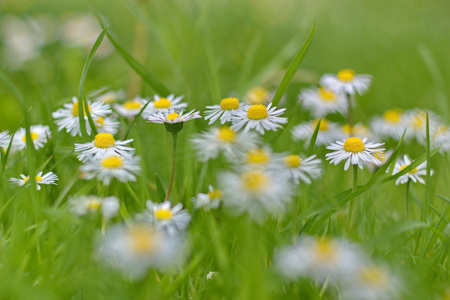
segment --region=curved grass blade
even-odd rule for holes
[[[126,140],[135,124],[151,101],[149,100],[142,108],[139,112],[134,118],[127,131],[124,137],[124,140]]]
[[[312,136],[310,140],[310,143],[308,149],[308,156],[312,155],[316,140],[319,132],[321,121],[321,119],[320,118],[316,126]]]
[[[296,55],[289,66],[277,90],[272,102],[273,106],[277,106],[295,74],[303,61],[311,45],[311,43],[314,37],[316,25],[314,21],[312,29],[308,37],[301,48]]]

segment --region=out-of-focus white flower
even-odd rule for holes
[[[241,104],[237,98],[225,98],[221,100],[219,105],[208,106],[205,108],[210,109],[205,112],[204,120],[209,120],[209,125],[213,124],[216,121],[220,118],[220,123],[223,124],[227,122],[231,122],[234,113],[239,110],[242,110],[245,105]]]
[[[104,158],[110,156],[115,155],[122,156],[129,159],[134,155],[135,149],[124,145],[128,144],[134,140],[130,139],[125,141],[116,141],[112,134],[106,133],[100,133],[95,136],[94,141],[88,143],[82,144],[75,144],[75,152],[82,152],[78,157],[79,161],[85,162],[89,160],[96,160]]]
[[[98,132],[101,133],[108,133],[112,135],[114,135],[117,133],[120,122],[119,122],[115,119],[111,117],[107,117],[103,118],[104,117],[100,117],[95,121],[94,121]]]
[[[48,172],[44,176],[42,171],[35,176],[36,188],[37,190],[41,190],[40,184],[48,185],[50,184],[57,185],[56,182],[58,179],[57,175],[52,172]],[[18,187],[23,186],[27,184],[30,178],[29,176],[26,176],[20,173],[21,179],[15,178],[11,178],[9,179],[11,187],[20,186]]]
[[[321,160],[316,158],[316,154],[306,158],[302,158],[301,156],[293,154],[283,156],[283,163],[278,165],[281,172],[287,172],[289,178],[296,184],[303,182],[307,184],[311,184],[311,179],[318,179],[321,175],[321,170],[320,166]]]
[[[122,103],[121,104],[117,103],[113,104],[114,109],[122,116],[124,117],[131,118],[135,117],[142,109],[149,100],[138,96],[133,99],[134,100],[129,100]]]
[[[404,131],[407,126],[407,119],[403,110],[399,109],[392,109],[385,112],[382,117],[376,117],[372,120],[371,124],[371,128],[374,133],[379,137],[383,139],[390,138],[395,139],[393,140],[399,141],[402,136]]]
[[[8,132],[9,131],[2,131],[4,132],[0,132],[0,148],[7,147],[9,146],[10,141],[11,137]]]
[[[360,123],[354,124],[356,125],[351,126],[347,124],[342,125],[341,128],[343,136],[342,138],[355,137],[361,138],[362,139],[366,138],[370,140],[374,139],[375,138],[370,130],[366,125]]]
[[[318,133],[315,144],[318,145],[328,145],[333,142],[344,137],[338,125],[325,119],[321,119]],[[309,142],[319,121],[318,119],[313,121],[305,122],[295,126],[292,130],[292,138],[295,140],[305,140]]]
[[[315,118],[322,118],[326,116],[331,113],[339,113],[343,115],[346,115],[348,107],[347,99],[342,94],[336,93],[330,90],[329,90],[322,87],[318,88],[309,88],[302,91],[299,96],[299,100],[302,101],[304,107],[311,111]]]
[[[94,214],[101,213],[102,216],[107,219],[111,218],[117,215],[120,207],[119,201],[115,196],[103,198],[91,195],[89,196],[81,196],[70,199],[70,205],[72,212],[80,216],[83,216],[89,214]]]
[[[287,109],[283,108],[277,110],[276,107],[272,107],[272,102],[266,107],[265,105],[259,104],[248,106],[242,110],[236,110],[231,120],[233,124],[230,128],[237,131],[244,128],[244,132],[254,129],[260,133],[260,134],[264,134],[265,130],[275,131],[279,128],[283,127],[279,124],[285,124],[288,122],[287,118],[279,117]]]
[[[422,184],[426,184],[425,183],[424,179],[420,176],[425,176],[427,173],[427,162],[425,161],[418,166],[412,170],[401,176],[396,180],[395,184],[397,185],[407,183],[410,178],[414,183],[418,182]],[[410,165],[411,165],[412,162],[408,155],[404,154],[403,159],[399,159],[395,165],[393,173],[394,174],[398,173],[403,170]],[[434,170],[430,170],[430,175],[434,174]]]
[[[51,136],[51,132],[48,126],[39,125],[30,126],[30,131],[31,139],[35,149],[39,149],[43,147],[46,142],[47,144],[47,138]],[[26,131],[24,128],[20,128],[14,136],[12,144],[15,150],[21,150],[26,148]]]
[[[202,208],[205,210],[213,209],[217,209],[219,206],[222,198],[222,194],[220,190],[216,189],[211,185],[209,187],[209,191],[207,194],[203,193],[200,193],[195,197],[192,200],[196,209]]]
[[[432,132],[430,137],[431,139],[432,147],[435,148],[440,147],[439,151],[440,153],[449,152],[450,150],[450,132],[449,128],[445,125],[440,125]]]
[[[104,87],[97,90],[95,90],[89,93],[88,98],[93,100],[94,101],[99,101],[104,103],[109,104],[115,103],[125,98],[125,94],[124,90],[112,91],[107,87]]]
[[[187,103],[181,102],[184,96],[174,97],[176,95],[172,94],[166,97],[161,97],[158,95],[154,95],[154,100],[149,103],[144,112],[144,117],[157,113],[168,113],[183,110],[187,108]]]
[[[345,69],[340,71],[339,71],[337,75],[333,74],[325,74],[321,77],[320,82],[321,85],[338,93],[346,93],[352,95],[356,93],[361,95],[365,93],[368,89],[371,83],[372,77],[371,75],[362,74],[358,75],[351,69]]]
[[[426,144],[426,117],[428,113],[430,134],[436,130],[442,123],[440,122],[439,117],[434,114],[434,113],[422,110],[412,110],[405,113],[406,123],[407,123],[406,127],[407,129],[405,135],[405,139],[408,140],[415,137],[417,141],[422,144]]]
[[[123,157],[121,156],[113,155],[100,159],[88,161],[80,167],[82,174],[83,179],[89,180],[96,178],[104,184],[108,186],[113,178],[117,178],[120,182],[136,181],[136,175],[142,170],[139,164],[140,160],[137,156],[130,158]]]
[[[270,101],[270,100],[273,96],[266,88],[260,87],[254,87],[246,94],[244,98],[245,102],[251,105],[260,104],[267,105]]]
[[[171,201],[165,201],[162,203],[155,203],[149,200],[146,202],[147,206],[147,211],[139,216],[140,220],[152,223],[156,228],[166,231],[170,235],[177,234],[186,230],[191,218],[190,214],[185,210],[182,209],[183,205],[179,203],[172,207]]]

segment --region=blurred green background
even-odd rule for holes
[[[81,15],[92,16],[90,9],[100,13],[122,46],[136,58],[175,94],[185,94],[192,107],[203,109],[204,105],[214,103],[231,93],[242,95],[254,85],[263,85],[275,90],[286,68],[312,27],[313,21],[317,23],[316,35],[309,53],[288,92],[289,98],[295,99],[301,86],[317,82],[320,74],[350,67],[360,73],[368,73],[374,76],[373,86],[358,107],[356,117],[359,121],[392,107],[410,108],[414,107],[429,108],[448,118],[448,91],[446,84],[450,75],[450,61],[446,31],[450,24],[448,16],[450,2],[441,0],[413,1],[402,0],[394,1],[288,1],[235,0],[223,1],[202,0],[152,1],[39,1],[3,0],[0,5],[3,35],[1,65],[20,87],[27,100],[33,107],[34,123],[50,122],[50,112],[76,94],[83,65],[89,51],[88,47],[68,47],[61,29],[68,19]],[[89,91],[105,86],[115,89],[126,88],[129,97],[153,95],[153,91],[145,86],[114,50],[104,55],[98,55],[89,72],[85,87]],[[11,57],[5,54],[8,42],[5,38],[5,19],[15,17],[24,20],[44,18],[46,40],[39,45],[35,56],[19,64],[13,63]],[[9,112],[0,118],[0,130],[14,130],[19,126],[21,115],[15,100],[3,87],[0,91],[0,110]],[[35,104],[43,102],[49,104],[42,108]],[[42,112],[48,117],[43,121],[40,117]],[[101,31],[94,28],[95,35]]]

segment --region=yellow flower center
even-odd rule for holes
[[[375,267],[367,267],[361,271],[360,272],[360,276],[363,281],[364,282],[372,286],[376,286],[381,287],[387,286],[388,282],[388,279],[387,279],[385,274],[381,268],[373,266]]]
[[[417,172],[418,171],[417,168],[415,168],[407,173],[412,174],[413,174]],[[410,167],[409,163],[408,165],[404,165],[400,167],[400,171],[401,171],[408,167],[409,165]]]
[[[333,91],[326,89],[322,87],[320,87],[319,90],[319,94],[321,99],[326,102],[335,102],[336,100],[336,95]]]
[[[267,152],[261,149],[252,149],[254,150],[250,150],[247,154],[247,159],[248,163],[257,164],[263,164],[269,161],[270,160],[269,156]]]
[[[413,117],[412,121],[412,125],[417,128],[419,128],[419,129],[424,127],[426,123],[426,113],[424,112],[417,112]]]
[[[41,176],[35,176],[35,181],[37,182],[41,182],[43,180]],[[30,179],[30,176],[28,176],[23,179],[25,183],[26,182]]]
[[[249,92],[246,97],[251,104],[263,104],[269,101],[269,92],[264,88],[260,87],[256,87],[249,91]]]
[[[222,194],[220,190],[214,189],[213,191],[208,193],[209,198],[212,199],[216,199],[220,198]]]
[[[437,137],[444,134],[444,133],[448,132],[448,127],[445,125],[440,125],[435,131],[433,134],[434,137]]]
[[[99,117],[97,121],[95,121],[99,124],[95,127],[100,128],[104,127],[104,119],[103,117]]]
[[[289,155],[285,157],[284,158],[284,162],[288,167],[292,168],[296,168],[300,166],[301,164],[301,158],[297,155]]]
[[[261,191],[269,182],[269,178],[264,172],[257,170],[251,170],[253,171],[248,171],[242,174],[241,177],[243,184],[244,188],[253,193],[261,192]]]
[[[255,104],[257,105],[252,105],[248,110],[247,114],[249,119],[256,120],[267,118],[268,114],[268,112],[266,106],[261,104]]]
[[[72,112],[73,116],[78,117],[79,115],[79,102],[77,101],[73,104],[72,108]],[[88,105],[89,112],[91,112],[91,107],[92,106]],[[84,106],[84,115],[86,115],[86,111]]]
[[[153,230],[149,228],[141,227],[138,227],[130,229],[129,236],[131,240],[131,246],[134,251],[139,254],[152,253],[157,247],[157,239]]]
[[[355,72],[353,70],[349,69],[345,69],[338,72],[337,77],[340,81],[349,82],[353,81],[355,76]]]
[[[220,105],[221,109],[225,110],[229,110],[238,109],[239,107],[239,100],[236,98],[225,98],[221,100]]]
[[[171,107],[172,104],[171,101],[165,98],[160,98],[159,100],[155,101],[154,102],[154,107],[157,108],[167,108]]]
[[[30,135],[31,135],[31,139],[32,141],[36,140],[39,136],[39,134],[35,132],[31,132]],[[24,135],[22,139],[23,142],[26,142],[26,135]]]
[[[104,168],[113,169],[120,168],[123,164],[123,158],[119,157],[121,156],[116,156],[114,155],[102,159],[101,163]]]
[[[401,117],[403,111],[400,109],[391,109],[393,110],[389,110],[384,113],[384,119],[388,122],[394,123],[398,123],[400,121],[400,117]]]
[[[329,128],[329,124],[327,120],[323,119],[321,119],[321,122],[319,127],[319,131],[327,131]],[[319,119],[312,121],[313,129],[315,129],[319,121]]]
[[[132,110],[139,109],[143,106],[142,105],[141,103],[137,101],[131,100],[132,101],[128,101],[123,104],[123,107],[128,110]],[[170,107],[170,104],[169,105]],[[156,105],[155,106],[156,108]]]
[[[236,139],[236,135],[234,131],[228,127],[223,127],[219,129],[218,136],[219,139],[226,143],[234,143]]]
[[[98,148],[107,148],[111,147],[115,145],[115,141],[113,135],[109,133],[100,133],[96,135],[94,141],[94,145]]]
[[[177,113],[173,112],[173,113],[168,114],[166,118],[170,121],[174,121],[179,117],[181,116]]]
[[[344,144],[344,150],[348,152],[358,153],[364,151],[365,147],[364,143],[363,142],[360,138],[356,137],[349,137],[351,138],[347,138]]]
[[[354,126],[351,126],[347,124],[346,124],[342,126],[342,129],[345,134],[350,135],[354,128]]]
[[[173,216],[173,214],[171,210],[169,209],[157,209],[154,213],[155,217],[158,219],[162,220],[171,219]]]
[[[315,243],[314,246],[314,253],[316,254],[317,260],[321,262],[326,261],[335,261],[337,257],[337,251],[336,246],[334,242],[328,238],[318,238]]]
[[[95,211],[99,209],[101,207],[102,203],[98,198],[94,197],[91,197],[87,200],[86,207],[89,210]]]

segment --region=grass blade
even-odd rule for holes
[[[320,120],[318,121],[312,136],[310,140],[310,143],[308,149],[308,156],[312,155],[313,153],[314,148],[315,144],[319,131],[322,119],[318,119]]]

